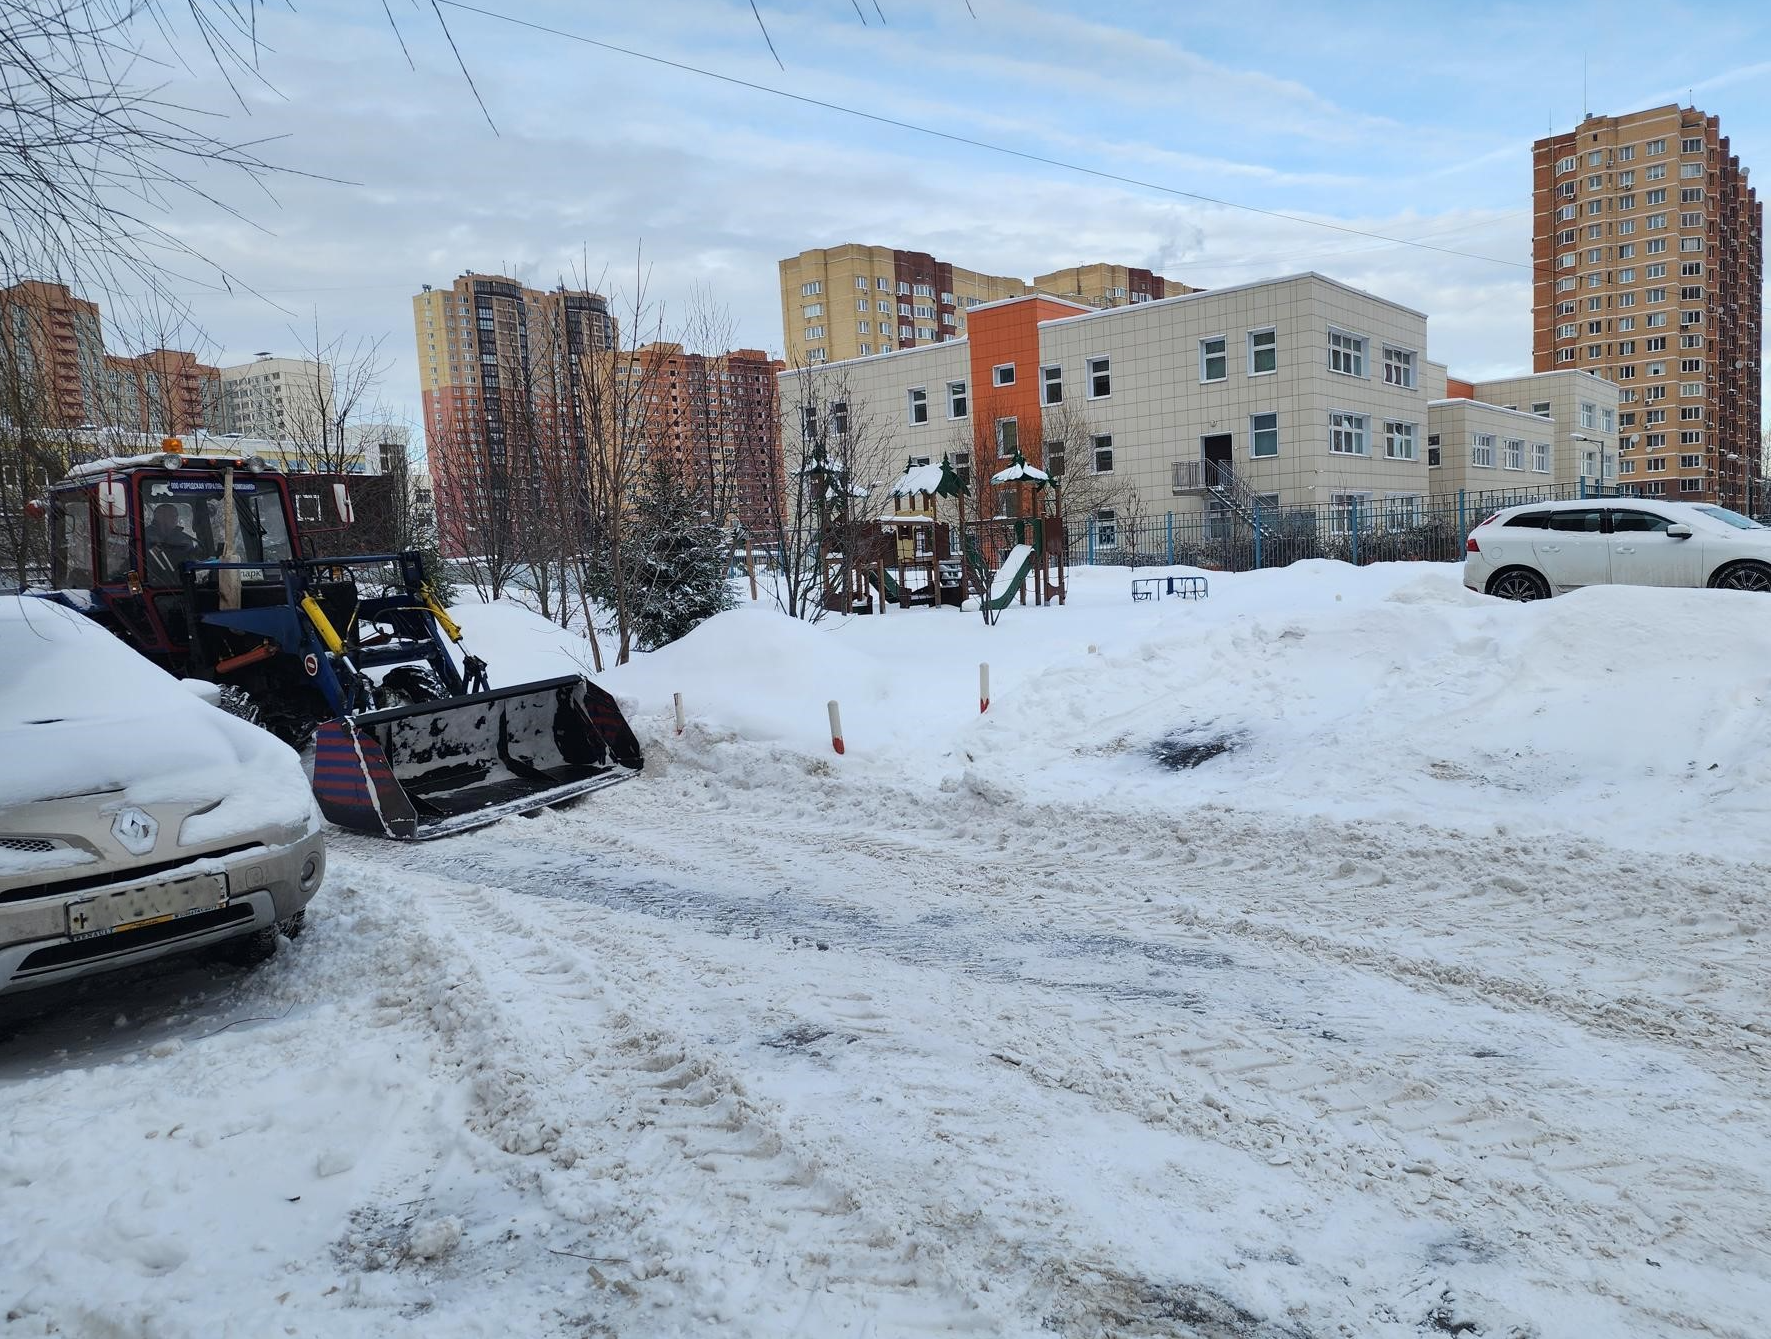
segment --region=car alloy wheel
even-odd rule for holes
[[[1748,563],[1731,568],[1719,575],[1714,584],[1717,588],[1761,592],[1771,591],[1771,569]]]
[[[1548,593],[1541,580],[1532,573],[1521,571],[1512,571],[1504,574],[1495,580],[1490,589],[1491,594],[1500,598],[1521,601],[1529,601],[1545,598]]]

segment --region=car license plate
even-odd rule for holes
[[[197,874],[178,879],[138,884],[118,889],[106,890],[65,904],[69,937],[76,940],[148,926],[227,905],[227,881],[221,874]]]

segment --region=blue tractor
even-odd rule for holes
[[[544,807],[634,776],[644,764],[639,745],[613,697],[578,674],[494,689],[485,663],[462,648],[460,629],[432,596],[417,552],[317,558],[300,531],[285,475],[261,458],[188,455],[170,448],[162,453],[81,465],[49,490],[53,597],[82,610],[173,674],[220,684],[224,702],[311,755],[314,794],[327,818],[343,827],[401,839],[430,839]]]

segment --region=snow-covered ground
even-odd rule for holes
[[[1761,599],[1733,593],[1606,589],[1523,607],[1468,596],[1452,567],[1316,565],[1213,579],[1209,601],[1131,604],[1127,571],[1076,571],[1068,608],[1010,607],[994,629],[959,611],[921,609],[809,626],[745,606],[601,681],[624,699],[649,751],[646,776],[571,808],[416,847],[342,837],[304,938],[255,975],[195,963],[0,1006],[0,1309],[9,1335],[651,1335],[1756,1336],[1771,1313],[1771,1079],[1764,816],[1771,801],[1771,632]],[[470,642],[503,683],[567,671],[587,649],[510,606],[462,610]],[[841,701],[847,753],[831,753],[824,703]],[[978,662],[991,663],[992,707],[977,714]],[[691,724],[675,736],[669,699],[682,692]]]

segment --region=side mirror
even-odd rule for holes
[[[1693,532],[1688,525],[1681,523],[1675,523],[1668,526],[1664,533],[1675,539],[1687,539],[1692,537]]]
[[[98,501],[101,514],[107,519],[124,519],[127,515],[127,489],[124,481],[113,478],[106,478],[98,485]]]

